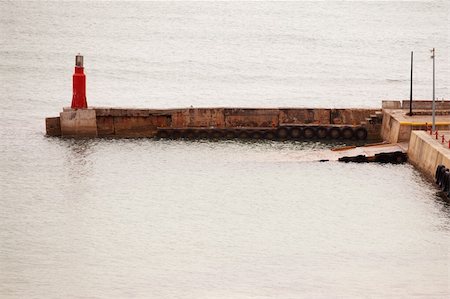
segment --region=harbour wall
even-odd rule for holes
[[[436,170],[438,165],[444,165],[448,168],[450,168],[450,149],[446,145],[441,143],[439,139],[437,140],[425,131],[412,131],[407,154],[408,156],[409,162],[415,166],[430,178],[434,178]],[[450,131],[445,131],[442,133],[446,133],[450,138]]]
[[[432,101],[428,100],[413,100],[412,105],[413,115],[409,117],[408,113],[410,108],[410,101],[397,101],[382,101],[383,115],[381,133],[381,138],[385,141],[391,143],[407,142],[410,140],[411,132],[415,130],[427,130],[431,127],[432,119]],[[440,131],[445,130],[450,130],[450,101],[446,100],[435,101],[435,113],[436,117],[435,126],[436,130]]]
[[[397,110],[383,109],[383,116],[381,132],[381,138],[390,143],[409,142],[412,131],[418,130],[427,131],[431,126],[431,111],[415,111],[415,118],[422,116],[424,120],[418,121],[411,121],[404,118],[405,112],[401,110]],[[439,117],[448,117],[448,121],[439,121],[435,123],[437,131],[450,130],[450,110],[438,110],[435,114]]]
[[[347,127],[354,128],[364,128],[367,132],[367,139],[374,140],[380,140],[381,120],[382,113],[380,109],[338,109],[316,108],[312,109],[306,108],[192,108],[170,109],[139,109],[117,108],[100,108],[78,109],[64,108],[59,117],[47,118],[46,123],[47,135],[52,136],[75,137],[119,137],[123,138],[152,137],[157,136],[159,131],[166,129],[178,130],[183,129],[247,129],[251,130],[262,129],[268,130],[283,127],[302,125],[313,127],[332,128],[343,129]]]

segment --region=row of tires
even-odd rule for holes
[[[446,166],[442,165],[438,165],[436,171],[435,175],[436,183],[439,187],[444,193],[447,197],[447,199],[450,199],[450,171]]]
[[[159,128],[158,131],[157,136],[161,138],[166,138],[177,139],[181,138],[192,139],[233,139],[237,138],[242,139],[257,139],[280,140],[318,139],[342,139],[349,140],[353,139],[360,140],[366,140],[368,135],[367,130],[363,127],[359,127],[355,128],[351,127],[315,127],[309,126],[307,127],[280,127],[276,129],[259,129],[255,128],[249,129],[221,129],[217,128],[211,129],[205,129],[185,128],[181,129]]]

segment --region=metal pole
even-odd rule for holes
[[[413,98],[412,94],[413,90],[413,51],[411,51],[411,76],[410,81],[411,79],[410,86],[410,108],[409,115],[411,116],[413,115],[412,108],[413,103],[412,102]]]
[[[433,59],[433,90],[432,107],[432,130],[434,131],[436,130],[435,125],[435,48],[434,48],[431,50],[432,54],[431,58]]]

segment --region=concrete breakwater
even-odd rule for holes
[[[434,135],[431,135],[424,131],[412,131],[411,138],[409,143],[408,152],[409,161],[418,168],[422,170],[427,176],[431,178],[435,176],[436,169],[438,165],[443,165],[449,168],[450,166],[450,149],[448,143],[442,143],[439,137],[437,140]],[[442,134],[450,139],[450,131],[441,131]]]
[[[391,101],[383,101],[382,109],[363,109],[351,108],[347,109],[305,108],[202,108],[158,109],[98,108],[74,109],[65,107],[58,117],[46,118],[46,131],[48,136],[73,137],[149,138],[192,139],[235,139],[305,140],[314,139],[383,141],[380,145],[352,149],[330,157],[343,162],[360,162],[402,163],[408,160],[428,177],[433,178],[437,165],[443,165],[450,169],[450,101],[437,102],[435,114],[435,131],[430,130],[432,122],[431,101],[421,101],[413,102],[414,113],[409,115],[409,102]]]
[[[171,109],[138,109],[116,108],[100,108],[78,109],[64,108],[59,117],[46,118],[46,131],[48,136],[77,137],[109,137],[132,138],[146,137],[181,138],[210,138],[214,139],[223,138],[242,138],[283,140],[290,139],[324,139],[367,140],[379,141],[382,119],[381,109],[333,109],[317,108],[313,109],[303,108],[193,108]]]
[[[443,192],[443,197],[450,201],[450,177],[448,170],[450,167],[450,131],[441,131],[442,136],[448,136],[447,143],[439,140],[440,138],[436,139],[435,136],[424,131],[413,131],[411,134],[411,138],[409,144],[408,153],[409,161],[430,179],[434,179]],[[442,172],[439,176],[438,172]]]

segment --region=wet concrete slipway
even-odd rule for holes
[[[439,199],[438,189],[409,164],[393,165],[316,162],[323,152],[337,143],[257,141],[198,141],[135,139],[76,140],[44,137],[43,119],[70,104],[73,57],[78,52],[84,53],[89,104],[99,106],[154,107],[225,106],[270,107],[379,107],[381,98],[400,99],[408,97],[409,52],[416,49],[415,93],[418,99],[431,97],[429,47],[437,48],[437,97],[448,97],[449,67],[448,2],[327,3],[197,3],[28,3],[0,2],[0,298],[328,298],[338,297],[409,298],[449,298],[449,259],[450,207]]]

